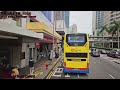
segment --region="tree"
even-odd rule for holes
[[[102,26],[102,28],[100,32],[98,33],[101,34],[102,32],[103,37],[103,41],[104,39],[103,31],[105,31],[109,33],[110,33],[109,28],[108,29],[107,25],[103,25],[105,26]],[[104,44],[103,42],[103,46],[104,48]]]
[[[110,28],[110,33],[112,33],[112,38],[117,31],[118,37],[118,50],[119,48],[119,37],[120,25],[120,21],[113,21],[113,24]]]

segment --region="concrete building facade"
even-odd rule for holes
[[[103,24],[103,21],[104,15],[103,11],[93,11],[92,22],[92,24],[93,36],[98,36],[100,34],[98,34],[102,28]]]
[[[74,24],[69,28],[69,33],[72,34],[73,33],[77,33],[77,26],[78,25]]]
[[[19,19],[15,20],[12,18],[7,18],[3,19],[0,19],[0,42],[1,40],[0,49],[0,58],[1,58],[5,57],[6,59],[6,64],[10,64],[13,68],[14,67],[17,65],[20,67],[18,68],[23,68],[29,65],[28,64],[28,63],[30,59],[34,59],[35,63],[36,61],[36,50],[35,43],[36,43],[40,40],[38,39],[43,39],[43,34],[34,32],[32,31],[27,30],[25,25],[26,21],[26,18],[20,18],[20,21]],[[31,55],[29,54],[31,51]]]

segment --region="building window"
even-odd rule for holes
[[[29,48],[29,60],[33,59],[32,58],[32,48]]]

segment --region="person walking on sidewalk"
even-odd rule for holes
[[[52,49],[50,52],[50,64],[52,64],[52,59],[55,60],[55,53]]]
[[[49,53],[50,55],[49,61],[50,59],[50,64],[52,64],[53,53],[53,49],[52,51],[51,49]]]
[[[34,73],[34,61],[31,59],[29,62],[30,71],[30,75],[33,75]]]

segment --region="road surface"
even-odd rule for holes
[[[101,57],[90,57],[90,73],[86,75],[84,74],[64,74],[63,69],[63,60],[62,60],[55,65],[55,66],[50,72],[47,76],[46,79],[120,79],[120,64],[114,62],[108,59],[109,60],[107,60],[103,58],[102,59],[102,54]]]

